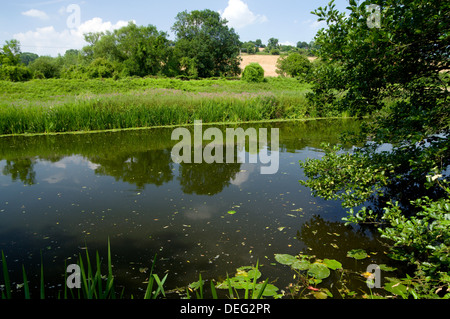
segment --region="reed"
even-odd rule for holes
[[[300,98],[267,95],[259,96],[244,96],[240,95],[222,96],[205,96],[182,93],[168,95],[159,95],[155,94],[133,95],[127,94],[76,100],[54,106],[35,106],[29,105],[0,107],[0,135],[91,131],[191,124],[196,120],[201,119],[204,123],[257,121],[287,118],[304,118],[306,114],[305,100]]]
[[[67,280],[67,274],[64,275],[64,290],[63,295],[58,294],[58,299],[85,299],[89,300],[97,299],[101,300],[108,299],[124,299],[124,288],[120,292],[116,291],[115,280],[112,269],[112,259],[109,239],[108,241],[107,272],[106,276],[102,274],[102,264],[100,256],[97,251],[95,255],[95,259],[92,259],[87,249],[84,258],[80,253],[77,263],[81,270],[80,279],[81,285],[80,289],[68,289],[66,282]],[[156,254],[152,264],[146,291],[142,299],[158,299],[161,295],[165,296],[164,285],[168,275],[166,274],[161,280],[158,275],[153,273],[154,267],[156,263]],[[1,254],[3,281],[0,281],[3,287],[1,291],[1,299],[14,299],[6,258],[2,250]],[[22,266],[23,290],[23,299],[33,299],[30,291],[28,278],[24,266]],[[41,255],[39,294],[39,299],[44,299],[48,298],[45,291],[44,268]]]
[[[170,79],[131,79],[118,81],[106,80],[102,81],[96,80],[82,82],[75,80],[42,80],[23,83],[14,83],[0,81],[0,135],[77,132],[190,124],[199,119],[206,123],[256,121],[278,119],[299,119],[308,117],[310,107],[305,97],[308,87],[292,79],[270,79],[267,83],[251,84],[239,81],[213,80],[185,81]]]

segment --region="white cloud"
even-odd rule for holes
[[[278,43],[281,45],[290,46],[296,46],[296,44],[289,41],[286,41]]]
[[[22,15],[30,17],[33,17],[38,18],[43,20],[47,20],[49,18],[47,14],[44,12],[36,9],[32,9],[24,12],[22,12]]]
[[[82,38],[85,33],[94,32],[98,32],[113,31],[113,30],[121,28],[128,25],[127,21],[120,20],[115,25],[108,21],[104,22],[101,18],[96,17],[83,23],[76,29],[75,34]]]
[[[87,44],[84,39],[84,34],[91,32],[99,32],[112,31],[127,25],[129,23],[121,20],[114,24],[108,21],[104,21],[100,18],[93,18],[93,19],[86,21],[76,28],[72,29],[65,29],[61,31],[57,31],[53,26],[39,28],[22,33],[15,34],[14,38],[20,41],[22,47],[22,51],[27,52],[25,51],[33,52],[39,55],[48,55],[55,56],[59,54],[64,54],[67,49],[80,49]]]
[[[317,32],[319,29],[327,27],[326,26],[326,21],[321,21],[309,19],[309,20],[304,21],[303,23],[307,25],[309,28],[310,29]]]
[[[248,5],[241,0],[228,0],[228,6],[223,12],[219,11],[222,17],[228,20],[230,26],[239,29],[246,27],[246,26],[258,23],[263,23],[268,21],[266,16],[253,13],[249,8]]]

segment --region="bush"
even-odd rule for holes
[[[61,73],[61,78],[66,79],[85,79],[87,78],[86,73],[86,67],[85,67],[81,65],[72,65],[72,66],[64,68]]]
[[[22,66],[4,66],[0,67],[0,80],[4,80],[16,82],[27,81],[32,79],[32,73],[28,67]]]
[[[299,77],[306,78],[309,74],[312,68],[312,64],[307,57],[298,53],[294,53],[287,56],[278,59],[277,66],[277,73],[282,76],[286,76]]]
[[[43,76],[47,79],[54,78],[59,78],[60,76],[60,68],[57,63],[56,59],[48,56],[41,56],[32,62],[29,66],[29,67],[33,73],[38,73],[37,77]]]
[[[272,49],[270,52],[271,55],[280,55],[281,53],[282,52],[278,49]]]
[[[259,63],[250,63],[244,70],[242,77],[243,80],[247,82],[252,82],[259,83],[264,81],[264,70]]]
[[[112,78],[114,74],[115,70],[114,65],[109,61],[103,58],[97,58],[91,63],[87,69],[87,73],[89,78]]]

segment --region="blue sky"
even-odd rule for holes
[[[195,10],[210,9],[221,13],[240,36],[241,41],[261,39],[265,44],[270,37],[278,38],[280,43],[295,44],[299,41],[311,41],[319,28],[323,27],[323,23],[318,23],[316,17],[309,12],[319,7],[327,5],[329,0],[193,0],[186,1],[176,0],[129,0],[125,1],[109,0],[17,0],[15,1],[2,1],[0,16],[0,44],[14,38],[20,40],[23,52],[32,52],[42,55],[52,55],[63,54],[68,49],[81,49],[85,44],[82,33],[112,30],[124,26],[130,21],[134,21],[138,25],[154,25],[161,31],[167,32],[173,40],[171,27],[174,23],[177,13],[186,10],[190,11]],[[344,0],[336,0],[336,6],[341,11],[345,11],[348,1]]]

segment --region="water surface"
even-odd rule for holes
[[[345,267],[355,267],[363,271],[371,263],[386,263],[383,248],[374,232],[344,226],[340,219],[346,214],[339,202],[331,202],[312,197],[309,190],[297,182],[305,177],[298,163],[308,158],[319,158],[324,154],[320,146],[323,141],[336,145],[340,133],[346,130],[358,130],[359,122],[351,120],[325,120],[319,121],[277,123],[239,126],[245,128],[280,128],[280,170],[275,175],[260,175],[260,164],[239,163],[225,164],[175,164],[171,158],[171,149],[178,142],[171,140],[172,129],[156,129],[71,135],[0,138],[0,249],[8,256],[8,265],[17,283],[21,283],[21,265],[25,265],[31,281],[38,283],[37,277],[42,253],[48,284],[47,289],[62,290],[65,261],[71,263],[88,247],[91,252],[98,250],[105,258],[108,238],[111,242],[115,275],[128,293],[143,294],[146,271],[156,253],[158,260],[156,271],[160,274],[169,273],[167,289],[185,286],[198,279],[199,272],[207,279],[219,279],[241,266],[255,265],[259,259],[263,276],[268,277],[282,290],[292,279],[292,273],[274,260],[274,253],[297,254],[301,252],[316,255],[320,258],[338,259]],[[373,253],[369,259],[357,263],[346,257],[347,250],[361,248]],[[248,146],[238,154],[248,159]]]

